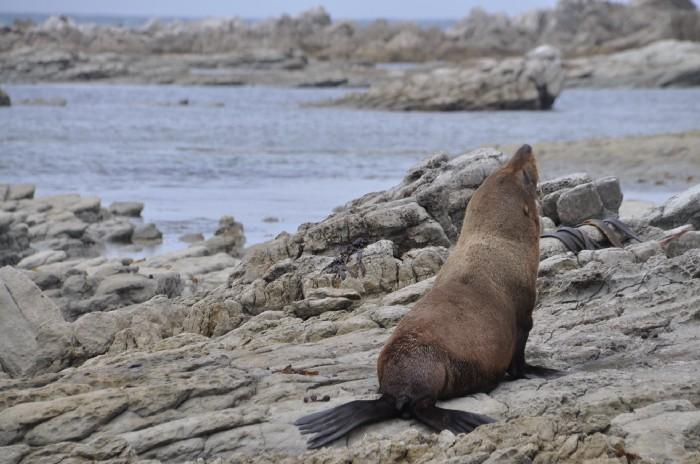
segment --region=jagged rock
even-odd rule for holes
[[[332,102],[334,104],[370,108],[407,111],[506,110],[528,109],[533,110],[546,110],[551,108],[562,89],[564,78],[559,50],[549,46],[541,46],[526,54],[523,58],[513,58],[500,61],[486,60],[471,68],[439,68],[426,73],[414,73],[402,79],[372,86],[367,92],[350,94]]]
[[[144,207],[144,204],[140,202],[114,202],[108,207],[109,212],[115,215],[123,216],[136,217],[140,217],[142,211]]]
[[[215,301],[211,303],[208,299],[204,299],[193,306],[191,311],[188,313],[183,322],[183,331],[195,333],[210,337],[215,337],[225,334],[238,327],[244,321],[242,306],[234,300],[228,299],[221,302]]]
[[[202,245],[207,248],[208,252],[212,254],[223,252],[236,257],[240,257],[245,241],[244,228],[242,224],[238,222],[231,216],[223,216],[219,221],[219,225],[213,237],[205,241]]]
[[[669,199],[662,205],[651,212],[645,220],[652,225],[668,229],[686,224],[692,224],[696,229],[700,229],[700,183],[679,194],[675,195]]]

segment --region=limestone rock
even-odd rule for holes
[[[144,207],[144,204],[140,202],[114,202],[108,207],[109,212],[115,215],[123,216],[136,217],[140,217],[142,211]]]
[[[697,86],[700,82],[698,75],[700,68],[700,43],[688,41],[665,40],[656,42],[637,49],[627,50],[612,54],[578,58],[568,61],[567,85],[573,87],[657,87],[661,88]]]
[[[557,214],[562,224],[567,225],[576,225],[586,219],[593,218],[600,218],[603,216],[604,206],[601,198],[593,184],[583,184],[566,191],[561,194],[557,201]]]
[[[19,377],[29,373],[36,368],[37,359],[41,354],[41,343],[46,342],[36,339],[43,325],[49,331],[60,330],[63,319],[58,309],[40,290],[31,280],[22,273],[9,267],[2,267],[0,272],[0,330],[3,334],[0,338],[0,360],[4,371],[14,377]]]
[[[563,88],[564,76],[559,51],[553,47],[544,45],[531,51],[521,58],[514,58],[498,61],[485,59],[472,68],[437,68],[428,73],[414,73],[399,80],[372,86],[366,93],[354,93],[336,100],[333,104],[356,106],[356,107],[408,111],[509,110],[549,110]]]
[[[67,258],[66,252],[59,250],[48,250],[36,253],[25,258],[17,264],[18,267],[24,269],[33,269],[40,266],[62,261]]]
[[[586,173],[576,173],[540,182],[538,186],[538,191],[542,197],[544,197],[550,194],[561,190],[568,189],[584,184],[592,182],[591,177]]]
[[[696,229],[700,229],[700,183],[679,194],[673,196],[658,208],[650,213],[646,219],[652,225],[668,229],[680,226],[686,224],[692,224]]]
[[[696,448],[696,457],[699,456],[695,445],[700,437],[700,412],[688,400],[671,400],[652,404],[638,409],[633,412],[622,414],[613,419],[611,423],[611,432],[625,438],[626,450],[652,462],[681,462],[691,449]]]
[[[136,242],[144,242],[146,243],[161,242],[163,234],[153,223],[149,223],[135,229],[131,237],[132,240]]]

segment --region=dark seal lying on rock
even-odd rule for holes
[[[536,281],[539,262],[539,218],[536,200],[538,176],[536,162],[530,146],[524,144],[506,165],[488,177],[478,189],[468,205],[459,241],[437,276],[434,286],[401,321],[379,355],[378,370],[381,398],[374,400],[359,400],[303,417],[296,422],[302,432],[316,434],[308,443],[310,448],[322,447],[361,425],[401,416],[414,418],[438,431],[448,429],[455,433],[463,433],[494,420],[478,414],[435,407],[436,401],[491,390],[507,375],[514,379],[524,377],[527,371],[548,374],[556,371],[527,365],[525,361],[525,347],[532,324],[532,316],[536,295]]]

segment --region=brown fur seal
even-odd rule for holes
[[[437,276],[434,286],[400,322],[379,355],[378,371],[381,399],[355,401],[299,419],[296,424],[303,433],[317,433],[308,443],[310,448],[317,448],[333,441],[360,425],[401,416],[414,418],[438,431],[448,429],[456,433],[469,432],[478,426],[494,420],[478,414],[438,408],[435,401],[491,390],[507,375],[514,379],[524,377],[527,372],[546,374],[556,371],[527,365],[524,354],[536,298],[536,281],[539,262],[539,216],[536,202],[538,175],[536,162],[530,146],[524,144],[506,164],[489,176],[476,191],[468,205],[459,240]]]

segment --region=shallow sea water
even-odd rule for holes
[[[73,192],[101,197],[105,206],[116,200],[145,202],[144,221],[155,222],[165,235],[164,245],[148,252],[163,252],[187,246],[177,240],[182,234],[196,232],[212,235],[219,217],[228,213],[244,224],[249,245],[267,240],[284,230],[293,232],[300,223],[323,219],[333,208],[370,191],[383,190],[399,182],[410,165],[439,150],[455,155],[489,143],[533,143],[546,140],[569,140],[617,136],[651,134],[699,129],[700,89],[666,90],[566,90],[550,112],[397,113],[303,106],[304,102],[336,97],[347,91],[338,89],[294,89],[251,87],[130,86],[83,84],[49,85],[3,85],[15,102],[31,98],[66,99],[66,107],[18,105],[0,110],[0,182],[37,184],[37,195]],[[658,192],[639,192],[638,199],[663,199]],[[279,222],[263,222],[266,217],[278,218]],[[177,104],[187,98],[189,105]]]

